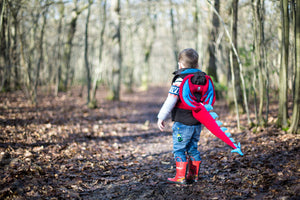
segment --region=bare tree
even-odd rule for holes
[[[20,27],[19,20],[20,22],[19,15],[22,4],[22,0],[21,2],[8,1],[11,12],[12,17],[12,21],[13,31],[11,32],[12,36],[12,47],[10,55],[11,59],[12,67],[14,70],[14,88],[15,90],[20,88],[21,84],[19,69],[20,63],[20,54],[18,49],[19,39],[18,35],[19,33],[19,25]]]
[[[3,26],[3,20],[6,13],[5,14],[6,8],[7,4],[6,6],[6,0],[4,0],[0,2],[0,32],[2,32]]]
[[[288,113],[287,110],[287,91],[288,83],[287,85],[288,76],[287,72],[288,66],[289,44],[289,23],[288,4],[288,0],[282,0],[281,2],[282,24],[282,31],[281,56],[280,75],[279,96],[279,102],[278,119],[277,124],[279,127],[286,128],[287,126]]]
[[[216,13],[220,13],[220,2],[219,0],[215,0],[214,3],[214,7],[216,11],[217,12],[213,12],[212,25],[209,37],[210,38],[208,47],[209,57],[209,62],[208,66],[207,71],[208,74],[213,77],[214,81],[218,82],[217,71],[217,67],[216,48],[216,42],[219,32],[220,23],[218,17]]]
[[[194,25],[193,28],[195,34],[194,39],[195,37],[195,48],[198,53],[199,53],[199,46],[200,30],[199,32],[200,28],[199,11],[199,2],[198,0],[194,0],[193,3],[194,4],[194,8],[195,10],[193,12]]]
[[[140,22],[142,20],[137,21],[133,20],[128,20],[126,23],[127,32],[127,36],[128,40],[124,41],[124,46],[127,46],[127,50],[128,54],[127,58],[127,63],[124,67],[124,76],[123,74],[124,79],[124,83],[126,87],[126,91],[130,93],[134,92],[133,91],[134,79],[134,73],[136,61],[136,58],[134,50],[134,44],[135,44],[134,40],[136,35],[134,34],[138,31]],[[127,11],[125,15],[129,18],[132,16],[133,12],[131,8],[134,4],[132,1],[128,0],[126,2],[126,9]]]
[[[57,43],[56,41],[57,50],[56,54],[55,65],[57,66],[56,77],[55,96],[57,96],[59,91],[62,84],[61,78],[62,74],[62,57],[61,53],[62,41],[62,23],[64,18],[64,14],[65,6],[63,2],[61,1],[60,0],[59,11],[59,20],[57,30]]]
[[[47,21],[47,12],[48,14],[49,7],[46,1],[46,5],[44,5],[44,9],[42,13],[43,18],[42,19],[42,25],[40,35],[40,39],[38,47],[39,55],[39,56],[35,71],[36,75],[35,73],[34,88],[33,93],[32,95],[34,104],[37,104],[37,94],[38,86],[40,78],[40,71],[44,61],[44,51],[43,49],[45,28]]]
[[[27,96],[31,101],[33,103],[35,103],[35,90],[34,86],[36,81],[37,75],[36,75],[34,66],[36,66],[35,63],[37,59],[38,55],[38,50],[37,52],[38,44],[38,40],[35,38],[38,38],[38,28],[39,24],[38,23],[40,19],[40,14],[41,13],[36,10],[32,10],[30,14],[30,15],[32,26],[30,33],[31,34],[25,34],[26,32],[24,24],[24,21],[22,25],[23,27],[21,38],[20,40],[21,42],[21,64],[25,70],[24,76],[25,78],[25,92]],[[39,5],[36,1],[35,4],[36,8],[40,8],[40,3]]]
[[[175,70],[177,69],[178,57],[178,51],[179,53],[178,46],[178,38],[176,30],[175,32],[175,28],[176,24],[175,26],[174,11],[174,5],[172,0],[169,0],[170,6],[170,19],[171,25],[172,41],[172,46],[174,57],[176,61]]]
[[[88,4],[84,6],[81,8],[78,7],[78,0],[75,0],[75,6],[73,10],[72,11],[72,20],[71,18],[70,26],[67,37],[67,41],[65,45],[64,52],[64,58],[63,56],[64,64],[66,69],[65,74],[64,86],[64,90],[67,90],[69,83],[70,76],[71,70],[70,66],[71,56],[72,52],[74,35],[75,35],[77,26],[77,21],[79,16],[88,6]]]
[[[0,4],[1,11],[0,20],[0,70],[3,71],[2,74],[2,79],[0,87],[1,90],[8,91],[10,90],[10,86],[11,68],[11,59],[9,55],[10,43],[11,43],[10,32],[10,24],[9,22],[10,12],[8,8],[8,2],[5,0]]]
[[[89,47],[88,42],[89,22],[91,10],[91,6],[93,2],[93,0],[89,0],[88,5],[88,11],[86,19],[85,30],[85,43],[84,54],[85,66],[86,72],[87,90],[87,104],[91,103],[90,102],[91,81],[91,75],[89,63],[88,54],[88,49]]]
[[[247,118],[248,124],[251,124],[250,116],[248,106],[248,100],[247,100],[245,84],[243,72],[243,67],[240,59],[235,46],[228,30],[225,25],[224,21],[223,20],[219,14],[214,8],[212,4],[209,0],[207,0],[208,4],[212,7],[214,12],[216,13],[219,19],[222,23],[223,26],[232,48],[232,52],[233,52],[237,60],[239,68],[239,74],[242,84],[241,84],[243,88],[243,98],[247,115]],[[238,110],[238,106],[236,105],[237,110],[236,111],[236,112],[240,112]],[[237,103],[237,99],[233,101],[236,103]],[[236,99],[237,97],[237,95],[233,95],[235,96]],[[236,119],[239,120],[239,117]],[[235,74],[233,73],[232,73],[233,75]],[[237,90],[233,91],[236,92],[236,91]]]
[[[145,25],[150,27],[151,32],[144,30],[143,35],[143,40],[142,42],[144,59],[143,60],[143,65],[142,84],[142,89],[147,90],[148,88],[150,72],[150,65],[149,61],[152,51],[153,45],[155,41],[156,37],[156,25],[157,17],[155,4],[152,3],[151,0],[148,0],[147,15],[146,21]]]
[[[111,36],[113,47],[112,54],[113,58],[111,58],[117,62],[113,63],[112,69],[112,73],[111,94],[111,99],[114,100],[120,100],[120,91],[121,81],[122,61],[122,54],[121,33],[121,5],[120,0],[116,0],[112,1],[111,11],[112,17],[112,26],[113,30],[112,37]]]
[[[99,54],[98,61],[99,59],[99,64],[98,71],[97,69],[94,78],[93,76],[93,81],[91,93],[91,102],[90,107],[93,108],[97,107],[96,94],[98,82],[99,81],[101,76],[102,76],[101,71],[102,73],[101,67],[102,57],[104,49],[103,50],[104,42],[104,35],[106,27],[106,23],[107,15],[106,10],[107,4],[107,0],[102,0],[101,3],[102,6],[100,8],[100,16],[102,16],[101,25],[100,35]]]
[[[245,108],[243,105],[243,98],[241,86],[240,71],[239,63],[236,56],[235,55],[232,59],[235,76],[235,83],[234,81],[235,87],[237,100],[239,107],[240,108],[242,108],[245,112]],[[233,44],[236,48],[236,51],[238,48],[238,43],[237,45],[238,39],[238,25],[237,27],[238,19],[238,0],[233,0],[232,3],[232,24],[231,28],[232,34],[232,40]]]
[[[263,116],[264,101],[265,93],[265,87],[266,89],[265,80],[263,74],[266,67],[265,62],[265,49],[264,28],[264,17],[265,13],[264,2],[263,0],[252,0],[253,19],[254,23],[254,34],[255,62],[256,69],[258,69],[259,93],[259,99],[258,120],[258,124],[263,125],[265,124],[265,120]],[[267,100],[267,111],[268,109],[268,98]],[[267,114],[265,115],[268,115],[268,111]]]
[[[300,52],[300,5],[298,0],[295,6],[295,14],[296,14],[295,18],[296,20],[294,26],[295,24],[295,49],[296,65],[295,70],[296,68],[295,75],[295,89],[293,103],[293,112],[291,125],[288,131],[288,132],[293,133],[298,133],[299,135],[300,115]]]

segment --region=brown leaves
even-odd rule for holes
[[[123,102],[110,102],[105,100],[103,93],[98,94],[99,109],[91,110],[87,108],[83,98],[79,98],[77,91],[73,89],[71,97],[63,93],[58,98],[41,96],[39,107],[33,107],[22,98],[20,93],[6,94],[6,100],[0,101],[0,110],[0,169],[0,199],[33,199],[97,199],[101,198],[106,199],[114,198],[121,199],[199,199],[254,199],[295,198],[299,193],[299,136],[286,134],[272,126],[260,130],[254,134],[251,130],[237,131],[234,116],[229,115],[225,105],[219,104],[215,108],[221,120],[229,129],[234,139],[242,144],[243,157],[230,153],[231,148],[204,129],[201,134],[199,148],[203,160],[200,169],[200,181],[196,184],[184,186],[175,186],[166,183],[167,178],[175,175],[175,165],[172,152],[172,139],[170,125],[167,131],[162,133],[156,128],[156,117],[163,100],[162,96],[166,94],[168,88],[153,88],[147,92],[140,92],[130,95],[122,94]]]

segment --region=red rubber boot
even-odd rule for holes
[[[187,172],[188,162],[176,162],[176,176],[173,178],[168,178],[168,182],[172,183],[181,184],[186,184],[186,176]]]
[[[202,161],[192,161],[190,158],[189,160],[189,167],[188,171],[187,180],[191,182],[198,182],[199,178],[199,170],[201,162]]]

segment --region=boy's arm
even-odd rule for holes
[[[180,81],[179,83],[175,81],[175,82],[171,87],[169,91],[169,92],[168,96],[159,112],[158,116],[158,120],[157,125],[162,132],[165,126],[164,121],[170,113],[175,106],[179,98],[179,89]]]
[[[165,127],[164,122],[167,117],[175,106],[177,102],[178,98],[178,96],[172,94],[168,94],[168,96],[163,105],[157,117],[158,117],[158,121],[157,124],[160,130],[163,131],[164,127]]]

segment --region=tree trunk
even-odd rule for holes
[[[208,48],[209,56],[209,64],[207,70],[208,75],[209,75],[214,78],[212,79],[217,82],[218,82],[217,71],[217,67],[216,48],[216,42],[219,32],[219,27],[220,25],[218,17],[216,13],[214,11],[213,13],[212,25],[210,36],[210,40]],[[214,3],[214,7],[217,13],[218,12],[219,14],[220,10],[220,2],[219,0],[215,0]]]
[[[290,9],[289,7],[290,13],[290,23],[292,31],[292,35],[291,33],[290,36],[291,37],[294,39],[290,42],[293,43],[290,47],[289,51],[291,56],[291,61],[289,65],[290,65],[289,74],[296,74],[296,58],[295,54],[296,44],[295,38],[296,39],[296,1],[298,0],[291,0],[290,3]],[[295,76],[290,76],[289,79],[292,90],[292,95],[290,96],[294,97],[295,93]]]
[[[0,91],[4,90],[3,89],[4,83],[6,77],[5,76],[5,67],[6,69],[5,60],[5,55],[6,45],[5,41],[6,41],[5,37],[6,21],[7,21],[6,18],[6,0],[4,0],[0,2],[0,73],[1,71],[0,77],[1,75]]]
[[[34,68],[34,64],[37,59],[37,52],[38,54],[37,47],[37,39],[36,41],[37,36],[38,26],[38,22],[40,17],[40,13],[33,13],[35,12],[31,13],[32,21],[32,27],[31,32],[29,36],[29,43],[28,54],[25,54],[27,45],[25,39],[26,41],[26,34],[23,41],[22,39],[24,49],[23,56],[23,62],[27,64],[26,75],[27,75],[26,88],[27,97],[30,99],[31,103],[35,104],[35,83],[38,76],[37,76]]]
[[[253,72],[252,87],[254,98],[254,105],[255,119],[257,123],[258,121],[258,116],[257,101],[257,95],[256,80],[256,71]]]
[[[264,101],[265,93],[265,89],[267,89],[267,93],[268,92],[268,88],[266,88],[265,82],[263,75],[263,70],[266,69],[265,60],[265,56],[264,25],[264,14],[265,16],[264,2],[261,0],[252,0],[252,8],[254,25],[254,37],[255,59],[255,68],[258,69],[258,76],[259,88],[258,86],[259,92],[259,102],[258,117],[258,121],[257,123],[263,126],[265,125],[265,120],[263,116]],[[266,106],[267,106],[266,110],[268,111],[268,98],[267,98]],[[268,115],[268,112],[266,112],[266,115]]]
[[[10,18],[10,13],[8,7],[8,5],[6,1],[4,1],[1,6],[2,7],[1,12],[0,40],[0,54],[1,52],[0,59],[0,65],[2,65],[2,67],[0,67],[0,69],[2,68],[4,72],[3,75],[0,89],[6,91],[10,91],[11,89],[11,59],[10,55],[11,41],[11,37],[10,39],[11,34],[10,32],[11,30],[9,16]]]
[[[6,0],[4,0],[0,2],[0,33],[2,33],[3,26],[3,22],[6,11]],[[0,38],[2,39],[1,36]]]
[[[299,129],[300,123],[300,6],[299,1],[297,1],[296,6],[296,14],[295,21],[296,19],[295,26],[295,51],[296,63],[295,70],[296,68],[295,75],[295,89],[293,101],[293,109],[292,120],[291,125],[288,131],[290,133],[300,133]]]
[[[55,92],[55,96],[57,96],[59,91],[60,91],[62,84],[61,77],[62,73],[62,69],[61,52],[61,48],[62,44],[61,40],[62,34],[62,23],[64,16],[64,10],[65,8],[63,3],[61,3],[59,10],[60,17],[59,20],[57,32],[57,53],[55,61],[55,63],[57,66],[56,78],[55,83],[56,81]]]
[[[200,58],[199,45],[200,41],[199,43],[199,35],[200,37],[199,32],[200,28],[199,23],[200,25],[199,20],[199,9],[198,0],[194,0],[193,2],[194,6],[193,17],[194,24],[193,25],[194,34],[196,35],[194,35],[195,41],[195,49],[198,53],[199,54],[199,58]]]
[[[258,50],[259,59],[258,62],[258,70],[259,77],[258,75],[259,83],[259,96],[260,98],[258,115],[259,119],[259,124],[264,126],[265,122],[263,115],[264,102],[265,88],[266,87],[264,83],[263,72],[263,71],[265,68],[265,60],[264,41],[264,1],[262,0],[258,0],[257,3],[257,9],[256,7],[258,26],[258,45],[259,43]]]
[[[73,72],[70,67],[71,55],[73,47],[73,42],[74,36],[76,32],[77,24],[77,22],[79,15],[89,6],[87,5],[80,9],[78,9],[77,2],[76,0],[75,2],[75,7],[73,11],[72,12],[72,17],[70,25],[70,28],[67,37],[67,41],[65,46],[64,55],[64,64],[66,68],[65,75],[64,86],[64,90],[68,90],[67,89],[69,85],[70,78],[70,74],[71,74],[71,78]]]
[[[142,78],[142,88],[143,90],[147,90],[149,86],[149,82],[150,66],[149,60],[152,52],[153,45],[155,41],[156,37],[156,24],[157,16],[156,11],[151,11],[152,5],[151,5],[147,7],[147,17],[148,23],[146,24],[149,24],[151,32],[145,32],[144,35],[144,41],[143,45],[144,57],[143,71]],[[152,1],[148,0],[148,3],[152,3],[150,2]],[[153,13],[153,16],[150,15]]]
[[[90,102],[90,98],[91,84],[91,79],[89,63],[88,56],[88,29],[90,14],[91,6],[93,2],[90,0],[89,0],[88,11],[86,19],[85,36],[85,41],[84,56],[85,64],[87,84],[87,104],[91,103]]]
[[[128,30],[128,38],[126,42],[126,46],[128,46],[128,63],[125,67],[124,65],[124,79],[127,79],[125,80],[124,80],[126,87],[126,92],[131,93],[133,92],[134,76],[135,59],[134,44],[134,36],[138,28],[138,26],[135,26],[134,21],[130,21],[127,26]],[[126,16],[131,16],[131,9],[130,9],[133,4],[131,4],[129,0],[127,0],[126,6],[126,10],[127,10]]]
[[[178,52],[179,54],[178,45],[178,39],[177,32],[175,30],[175,25],[176,27],[174,20],[173,6],[173,1],[171,0],[169,0],[170,6],[170,19],[171,25],[172,41],[173,55],[174,55],[176,63],[174,71],[178,69],[177,65],[178,61]]]
[[[112,22],[114,30],[113,29],[112,36],[112,41],[113,47],[112,54],[114,62],[112,68],[112,74],[111,93],[111,99],[114,100],[120,100],[120,92],[121,80],[122,60],[122,55],[121,34],[121,11],[120,0],[114,0],[112,3]]]
[[[234,72],[233,60],[232,51],[230,51],[230,63],[231,79],[233,88],[232,92],[233,90],[233,96],[235,108],[237,116],[237,126],[239,130],[240,128],[240,123],[239,110],[237,97],[236,93],[235,82],[235,76],[236,76]]]
[[[241,86],[240,75],[239,63],[237,58],[238,57],[234,56],[232,61],[235,75],[235,82],[236,95],[239,108],[243,108],[245,110],[244,106],[243,105],[243,99]],[[237,27],[238,19],[238,0],[233,0],[232,7],[232,18],[233,16],[232,23],[232,41],[234,46],[238,49],[238,43],[237,45],[238,38],[237,40],[238,32],[238,25]]]
[[[269,108],[270,102],[270,96],[269,92],[270,86],[270,80],[269,67],[269,63],[267,63],[269,59],[268,60],[268,56],[269,55],[265,54],[265,60],[264,64],[265,62],[266,80],[265,84],[266,92],[266,110],[265,117],[266,115],[265,122],[266,123],[268,123]],[[265,46],[264,44],[264,48],[265,50]],[[267,52],[265,51],[264,51],[265,53]]]
[[[288,4],[288,0],[282,0],[281,2],[282,24],[282,32],[281,55],[280,76],[279,97],[279,102],[278,119],[277,124],[279,127],[286,128],[287,126],[288,113],[287,112],[287,94],[288,82],[287,84],[288,78],[287,72],[288,66],[289,42],[289,25]]]
[[[76,30],[77,21],[78,17],[78,12],[76,12],[77,8],[77,4],[76,7],[74,11],[72,11],[72,16],[73,16],[70,24],[70,28],[67,37],[67,41],[65,45],[64,56],[63,61],[64,59],[64,65],[66,69],[65,75],[64,86],[64,90],[67,90],[69,83],[70,65],[71,56],[73,45],[73,40]]]
[[[104,40],[104,36],[106,25],[106,17],[107,19],[106,9],[107,1],[105,0],[102,2],[101,0],[101,5],[103,5],[103,8],[100,10],[103,12],[102,16],[103,16],[101,29],[100,33],[100,37],[99,54],[99,70],[96,70],[95,76],[94,76],[91,94],[91,100],[93,104],[92,106],[91,104],[91,108],[96,108],[97,106],[96,97],[97,85],[99,80],[102,75],[102,71],[101,66],[103,51]],[[100,13],[101,15],[101,12]]]
[[[18,50],[19,40],[18,42],[19,26],[19,22],[18,17],[21,6],[21,4],[16,4],[13,8],[11,5],[11,11],[13,19],[13,24],[14,30],[12,34],[13,43],[12,48],[11,54],[12,66],[14,69],[14,90],[20,89],[21,84],[20,83],[19,69],[20,63],[20,54]]]
[[[41,67],[43,64],[44,55],[43,51],[44,35],[45,28],[47,21],[47,15],[46,17],[48,10],[48,6],[43,13],[43,23],[41,29],[40,35],[40,39],[38,49],[40,55],[39,56],[38,62],[35,70],[36,74],[35,73],[35,78],[33,94],[33,102],[36,106],[37,104],[37,92],[38,86],[40,79],[40,71]]]

